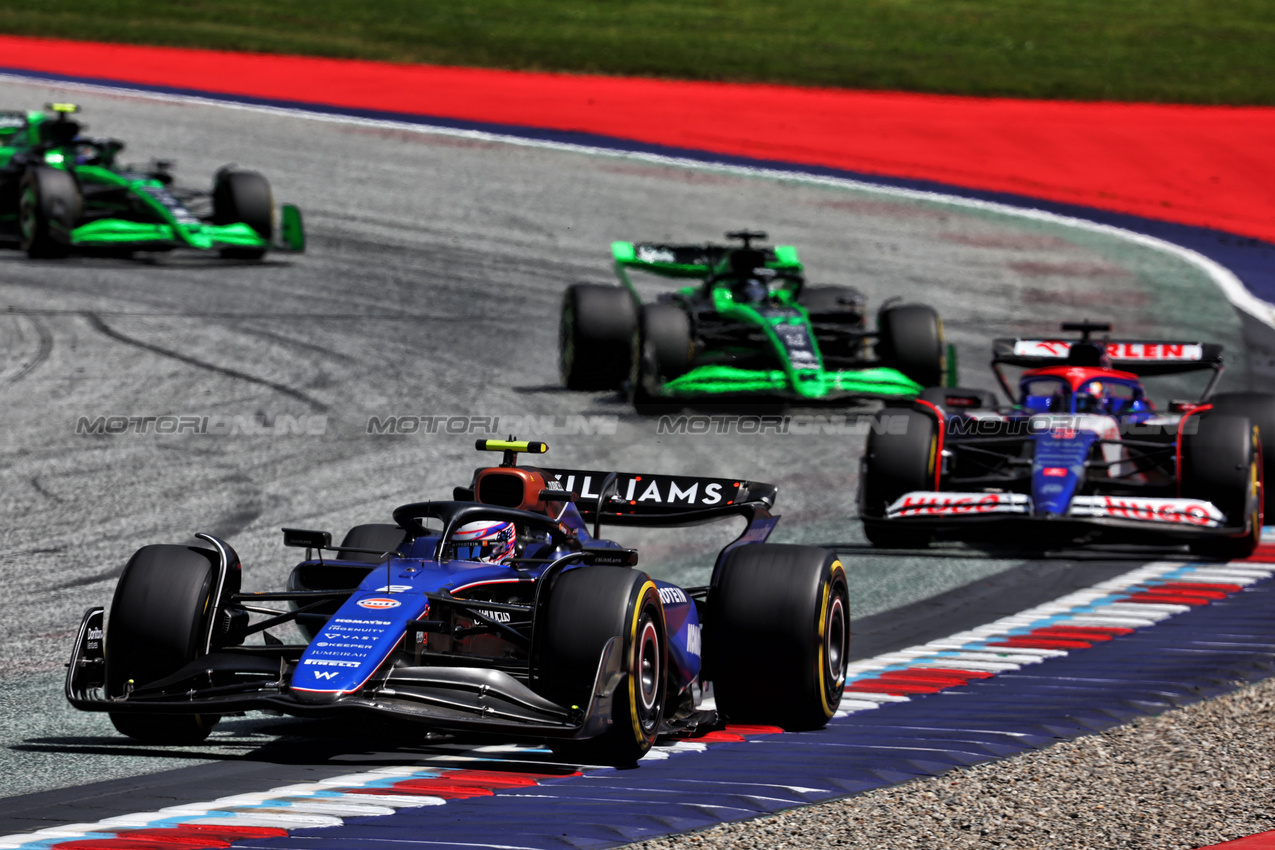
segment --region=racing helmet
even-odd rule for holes
[[[1101,381],[1094,380],[1086,382],[1079,387],[1076,394],[1076,411],[1081,413],[1090,412],[1103,412],[1105,408],[1105,390]]]
[[[513,523],[504,521],[475,521],[463,525],[452,534],[450,543],[451,559],[497,564],[506,564],[515,554],[517,539],[516,529]]]

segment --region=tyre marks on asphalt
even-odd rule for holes
[[[48,360],[54,348],[54,335],[46,322],[38,317],[11,312],[8,318],[12,331],[3,335],[9,339],[6,354],[6,363],[0,367],[0,385],[12,385],[24,379]]]
[[[305,403],[316,413],[325,413],[329,408],[328,404],[317,399],[298,389],[230,367],[220,366],[192,356],[129,336],[113,329],[96,312],[85,312],[85,317],[93,328],[109,338],[121,343],[134,347],[230,378],[265,387],[281,394]]]

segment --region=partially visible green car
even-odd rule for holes
[[[766,233],[740,230],[726,235],[738,245],[695,245],[613,242],[612,253],[621,287],[578,283],[565,291],[560,322],[560,371],[567,388],[582,390],[625,389],[638,410],[695,402],[758,399],[803,403],[877,398],[910,400],[926,387],[954,383],[955,363],[944,340],[941,321],[932,307],[888,301],[877,311],[875,331],[867,327],[864,295],[849,286],[807,286],[795,247],[755,245]],[[634,269],[665,277],[695,281],[644,305],[629,273]]]
[[[303,251],[306,244],[301,214],[293,204],[280,207],[278,235],[276,239],[274,202],[268,181],[257,172],[225,167],[215,174],[211,191],[182,190],[174,186],[170,163],[158,160],[146,165],[121,165],[116,161],[125,144],[117,139],[84,137],[85,126],[72,116],[79,110],[74,104],[47,104],[45,111],[0,111],[0,237],[9,236],[32,258],[63,257],[77,250],[104,252],[163,251],[183,248],[215,252],[227,259],[258,260],[271,250]]]

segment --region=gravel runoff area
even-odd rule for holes
[[[694,833],[629,845],[644,850],[683,850],[687,848],[922,848],[1133,848],[1149,850],[1202,847],[1275,829],[1275,679],[1269,679],[1229,694],[1009,759],[754,820],[723,825]]]

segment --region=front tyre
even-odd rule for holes
[[[71,251],[71,233],[81,215],[82,199],[79,185],[72,174],[63,170],[41,166],[30,169],[24,176],[19,191],[18,223],[19,227],[19,247],[32,259],[66,257]]]
[[[619,389],[629,374],[631,337],[637,324],[636,304],[629,291],[619,287],[594,284],[574,284],[564,292],[559,325],[559,364],[562,381],[568,389],[593,391]]]
[[[1192,552],[1203,556],[1230,560],[1248,557],[1255,551],[1260,541],[1264,504],[1264,486],[1260,432],[1248,417],[1210,413],[1201,414],[1196,432],[1181,435],[1181,492],[1184,497],[1211,502],[1223,512],[1228,526],[1244,526],[1244,533],[1234,537],[1210,537],[1194,541],[1189,545]]]
[[[270,185],[264,176],[255,171],[224,171],[217,175],[213,191],[213,223],[219,225],[245,223],[268,244],[273,237],[273,200]],[[256,260],[263,258],[267,252],[266,248],[253,248],[238,247],[220,249],[220,256],[227,259]]]
[[[542,626],[537,623],[540,691],[548,698],[563,706],[587,706],[603,650],[610,638],[620,637],[624,678],[615,691],[611,724],[607,732],[591,740],[555,743],[554,747],[568,757],[587,762],[623,766],[634,764],[650,750],[660,729],[667,697],[667,637],[662,605],[655,585],[646,574],[616,567],[581,567],[561,573],[551,588]]]
[[[203,654],[212,604],[217,557],[213,552],[200,548],[173,545],[149,545],[135,552],[121,575],[109,610],[105,640],[105,684],[107,697],[120,697],[128,691],[170,675]],[[157,744],[195,744],[205,739],[220,718],[216,715],[110,712],[110,719],[118,731],[142,742]]]
[[[1213,406],[1212,414],[1245,416],[1258,428],[1261,440],[1264,481],[1275,481],[1275,393],[1255,392],[1232,392],[1212,395],[1208,400]],[[1275,517],[1275,486],[1264,494],[1264,514],[1268,517]]]
[[[838,708],[844,689],[850,642],[848,585],[844,568],[834,552],[814,547],[768,544],[741,545],[727,556],[710,591],[704,637],[706,675],[712,681],[718,710],[734,722],[773,724],[792,730],[817,729],[826,724]]]
[[[664,383],[686,373],[690,367],[694,346],[690,319],[685,310],[675,304],[655,303],[642,306],[633,338],[630,381],[630,399],[639,413],[660,413],[677,406],[661,399],[660,389]]]
[[[884,548],[927,547],[933,535],[923,528],[896,524],[884,518],[887,507],[907,492],[935,490],[935,465],[942,463],[938,453],[938,425],[933,417],[918,410],[906,408],[886,408],[879,414],[868,437],[861,467],[860,512],[865,535],[873,545]]]

